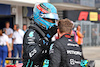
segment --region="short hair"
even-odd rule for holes
[[[23,24],[23,26],[26,25],[28,24]]]
[[[10,22],[8,21],[6,21],[5,24],[9,23],[10,25]]]
[[[13,24],[16,25],[16,28],[19,29],[19,24]]]
[[[79,26],[81,27],[81,25],[78,25],[77,27],[77,31]]]
[[[60,33],[71,33],[72,28],[73,26],[73,24],[69,19],[65,18],[67,19],[63,19],[58,22],[58,27],[60,31]]]
[[[27,26],[27,24],[23,24],[23,26]]]

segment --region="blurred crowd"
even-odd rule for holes
[[[5,62],[6,56],[7,57],[12,58],[10,57],[15,57],[19,56],[21,59],[22,57],[23,50],[22,52],[23,37],[24,35],[27,30],[27,25],[25,24],[23,24],[23,29],[24,30],[20,29],[18,24],[14,24],[13,28],[14,29],[10,28],[10,22],[7,21],[5,24],[5,28],[1,29],[0,30],[0,65],[2,65],[2,67],[5,67],[5,63],[6,61],[6,64],[10,64],[13,62],[10,60],[6,60]],[[22,61],[19,61],[19,63],[22,63]],[[14,63],[16,63],[15,60]]]

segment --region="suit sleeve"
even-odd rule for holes
[[[50,60],[49,67],[59,67],[61,60],[61,53],[59,45],[58,47],[59,43],[56,42],[53,46],[51,50],[50,48]]]
[[[24,51],[23,49],[24,55],[23,53],[23,58],[32,58],[30,59],[35,60],[39,58],[37,57],[41,55],[38,54],[41,54],[41,49],[38,45],[39,41],[39,36],[36,32],[35,30],[30,29],[25,33],[23,43],[23,47]]]

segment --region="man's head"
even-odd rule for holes
[[[7,21],[5,24],[6,28],[9,28],[10,24],[11,23]]]
[[[0,28],[0,36],[2,36],[3,32],[2,28],[1,30]]]
[[[14,30],[15,32],[16,30],[16,23],[13,28]]]
[[[41,25],[44,29],[49,30],[47,29],[52,27],[52,26],[56,25],[55,21],[56,23],[56,20],[60,19],[58,17],[57,10],[52,4],[48,3],[37,3],[37,5],[36,3],[33,11],[34,19],[34,20],[37,24]]]
[[[81,26],[79,24],[77,27],[78,32],[79,31],[81,31]]]
[[[69,34],[70,34],[73,26],[73,23],[68,19],[63,19],[59,21],[58,24],[58,31],[57,29],[58,32],[61,36],[66,33]]]
[[[17,31],[19,30],[19,25],[17,24],[14,25],[14,30]]]
[[[23,30],[26,31],[27,29],[27,25],[25,24],[23,24]]]

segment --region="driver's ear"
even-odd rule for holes
[[[60,31],[59,32],[59,27],[57,30],[58,35]]]
[[[58,36],[60,39],[61,35],[59,28],[57,30]]]

